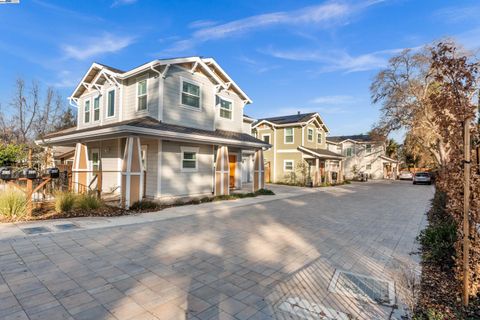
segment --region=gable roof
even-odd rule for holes
[[[201,68],[205,71],[205,75],[222,88],[226,90],[231,90],[237,93],[247,104],[253,102],[248,96],[219,65],[213,58],[205,58],[197,56],[192,56],[192,57],[161,59],[154,60],[127,71],[125,71],[102,64],[94,62],[88,70],[71,95],[70,99],[76,99],[83,93],[83,89],[91,85],[91,81],[98,79],[99,73],[106,70],[109,74],[104,77],[110,77],[121,80],[131,77],[147,70],[152,70],[160,74],[160,71],[155,67],[164,66],[162,73],[167,72],[170,65],[183,65],[187,64],[191,65],[191,71],[194,72],[197,68]]]
[[[291,124],[304,124],[315,121],[316,118],[319,123],[324,129],[326,132],[330,132],[323,120],[317,112],[312,112],[310,113],[299,113],[292,115],[265,118],[257,120],[252,127],[255,127],[262,123],[268,123],[274,126],[287,126]]]
[[[329,142],[338,143],[348,140],[365,143],[366,142],[375,142],[375,141],[370,135],[364,134],[360,134],[358,135],[338,136],[333,136],[327,137],[327,141]]]

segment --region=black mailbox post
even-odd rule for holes
[[[8,181],[13,179],[13,174],[12,169],[2,169],[0,173],[0,178],[5,181]]]
[[[37,171],[34,169],[31,168],[26,170],[26,174],[25,174],[27,179],[36,179],[37,177]]]
[[[57,168],[50,168],[49,167],[48,172],[50,176],[50,178],[54,178],[53,179],[59,178],[60,172],[61,171]]]

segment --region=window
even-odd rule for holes
[[[371,164],[367,164],[366,166],[366,170],[371,170]]]
[[[139,111],[143,110],[147,110],[147,79],[144,79],[137,82],[137,110]]]
[[[147,170],[147,145],[141,145],[141,159],[143,170]]]
[[[292,160],[284,160],[284,171],[293,171],[294,165],[294,161]]]
[[[264,134],[262,138],[263,138],[263,141],[269,144],[270,144],[270,134]]]
[[[366,147],[366,153],[368,154],[372,152],[372,148],[371,144],[367,144]]]
[[[217,96],[217,105],[219,105],[220,115],[220,117],[232,120],[232,101],[228,101],[224,99]]]
[[[92,171],[99,171],[100,169],[100,163],[99,150],[97,149],[92,149],[91,156],[91,163]]]
[[[90,100],[86,100],[84,104],[84,121],[85,123],[89,123],[90,121]]]
[[[198,109],[200,109],[200,88],[199,86],[189,82],[183,81],[182,82],[181,104],[186,106],[191,107]]]
[[[181,166],[182,172],[193,172],[197,171],[198,160],[197,158],[198,148],[186,147],[181,147],[182,158],[181,161]]]
[[[113,117],[115,114],[115,90],[112,90],[108,92],[108,100],[107,107],[108,105],[107,113],[107,117]]]
[[[94,113],[94,121],[99,121],[100,115],[100,97],[98,96],[94,98],[94,109],[93,107]]]
[[[353,152],[352,148],[350,147],[348,148],[346,148],[346,155],[347,157],[351,157]]]
[[[322,142],[322,137],[321,133],[317,133],[317,143],[321,144]]]
[[[293,128],[285,128],[284,131],[284,138],[285,138],[284,142],[290,144],[294,142],[294,137]]]
[[[313,137],[314,133],[313,129],[309,128],[307,130],[307,137],[308,141],[313,141]]]

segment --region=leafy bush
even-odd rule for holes
[[[0,194],[0,215],[4,216],[8,218],[18,218],[27,215],[27,199],[24,193],[19,191],[6,191],[1,193]]]
[[[276,194],[272,191],[268,189],[260,189],[255,192],[255,195],[274,195]]]
[[[75,202],[75,207],[83,210],[96,209],[100,208],[102,205],[102,201],[95,196],[93,195],[86,194],[82,194],[77,196],[77,198]]]
[[[57,193],[55,197],[55,211],[58,213],[63,213],[71,211],[74,208],[77,196],[77,195],[71,192],[60,192],[62,193]]]
[[[142,201],[138,201],[132,204],[130,207],[131,210],[139,211],[146,210],[152,210],[159,209],[160,206],[156,203],[152,201],[146,200],[140,200]]]

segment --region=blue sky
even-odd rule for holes
[[[176,57],[195,55],[214,57],[254,101],[244,112],[256,118],[302,112],[318,111],[331,130],[332,135],[366,133],[378,118],[378,107],[370,104],[369,86],[374,76],[386,63],[389,57],[404,48],[417,47],[447,36],[456,38],[467,48],[475,49],[480,46],[480,5],[478,1],[415,0],[367,1],[314,1],[292,0],[288,1],[244,0],[205,1],[193,0],[174,1],[134,0],[61,1],[47,0],[22,0],[19,5],[0,5],[0,102],[5,110],[11,98],[15,78],[20,75],[27,80],[38,79],[44,86],[53,85],[67,98],[93,61],[102,63],[125,70],[157,58]]]

